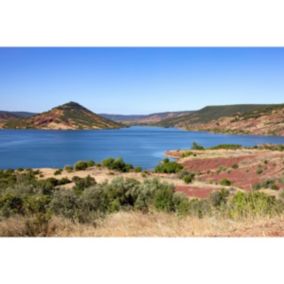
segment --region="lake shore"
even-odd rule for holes
[[[283,177],[284,151],[269,149],[240,148],[234,149],[174,150],[166,153],[177,161],[164,160],[161,165],[169,167],[175,166],[178,171],[174,173],[161,173],[153,171],[142,171],[120,162],[121,170],[110,168],[115,164],[115,160],[97,164],[91,161],[79,162],[73,166],[62,169],[46,168],[24,169],[1,171],[0,177],[3,184],[7,186],[0,197],[2,201],[0,224],[0,236],[46,236],[67,237],[86,236],[109,237],[134,237],[138,236],[181,237],[197,236],[208,237],[257,237],[270,236],[277,237],[284,236],[284,207],[283,198],[284,182]],[[143,205],[145,196],[151,195],[156,191],[160,192],[159,198],[153,201],[148,201],[146,209],[140,209],[133,203],[133,199],[142,194]],[[244,207],[249,211],[244,215],[242,209],[233,209],[237,200],[235,196],[246,199]],[[18,185],[12,191],[16,199],[6,204],[11,199],[10,184]],[[217,205],[223,197],[229,204],[224,207]],[[12,206],[10,213],[5,213],[5,206]],[[173,206],[179,199],[181,202],[175,210]],[[109,199],[108,204],[107,210],[102,204]],[[261,202],[256,212],[254,205]],[[186,180],[184,176],[191,176],[190,180]],[[16,209],[19,215],[14,216]],[[221,147],[233,147],[230,145],[222,146]],[[17,206],[13,207],[15,201]]]
[[[246,146],[252,146],[265,143],[272,144],[284,144],[284,137],[252,136],[244,136],[215,134],[204,132],[190,132],[172,128],[148,127],[131,127],[112,130],[86,130],[78,131],[24,130],[0,130],[0,149],[1,153],[0,168],[18,168],[22,167],[27,168],[61,168],[77,161],[91,159],[98,162],[109,157],[123,157],[127,162],[136,166],[140,166],[144,169],[151,169],[155,167],[164,156],[165,152],[174,149],[186,149],[190,147],[192,143],[196,141],[205,147],[209,147],[223,143],[234,143]]]

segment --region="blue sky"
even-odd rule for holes
[[[142,114],[167,111],[192,110],[201,108],[208,105],[251,103],[284,103],[284,48],[111,48],[0,48],[0,110],[41,112],[69,101],[75,101],[98,113],[135,114]]]

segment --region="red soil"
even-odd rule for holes
[[[178,192],[181,192],[185,194],[190,197],[201,198],[206,198],[210,195],[213,190],[214,192],[214,188],[206,187],[187,186],[186,186],[176,186],[176,189],[174,189]]]
[[[257,172],[258,165],[254,163],[257,161],[253,161],[250,165],[237,169],[230,169],[230,172],[222,172],[218,174],[217,172],[205,174],[201,177],[202,180],[219,182],[223,179],[228,179],[236,186],[246,190],[251,190],[255,184],[261,183],[269,179],[277,178],[281,176],[283,171],[283,168],[279,162],[272,162],[266,165],[262,165],[263,172],[259,174]],[[283,184],[278,183],[279,190],[280,189],[284,188]]]
[[[231,167],[235,164],[239,164],[241,161],[253,159],[254,155],[250,155],[250,156],[228,157],[230,158],[211,158],[195,159],[191,159],[184,162],[183,164],[186,169],[193,172],[201,172],[210,170],[215,169],[217,169],[222,166],[223,167]]]

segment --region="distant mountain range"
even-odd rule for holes
[[[284,104],[274,105],[244,105],[208,106],[197,111],[166,112],[142,115],[96,114],[77,103],[72,102],[59,106],[47,112],[36,114],[25,112],[12,112],[0,111],[0,128],[14,128],[19,129],[23,128],[48,129],[92,129],[117,128],[132,125],[153,125],[165,127],[176,127],[188,130],[199,130],[226,133],[247,134],[276,135],[284,135]]]
[[[0,119],[11,118],[21,118],[30,117],[34,115],[36,115],[36,113],[26,112],[18,112],[4,111],[0,111]]]
[[[129,125],[137,125],[135,124],[144,125],[142,124],[147,125],[157,124],[166,119],[178,118],[179,117],[192,113],[192,111],[182,111],[178,112],[169,112],[155,113],[147,115],[128,115],[108,114],[99,114],[102,116],[109,119]]]
[[[56,107],[47,112],[42,113],[31,116],[19,117],[20,116],[11,115],[5,118],[5,116],[3,113],[2,123],[0,119],[0,125],[2,128],[17,129],[46,129],[65,130],[94,129],[117,128],[122,127],[122,124],[118,123],[102,117],[92,112],[79,104],[74,102],[71,102],[66,104]]]

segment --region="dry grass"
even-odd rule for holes
[[[185,183],[174,174],[161,174],[149,172],[147,176],[143,177],[142,173],[137,173],[133,172],[123,173],[110,170],[103,167],[100,168],[96,167],[91,167],[83,171],[79,171],[67,172],[64,169],[61,174],[55,176],[54,174],[57,169],[45,168],[34,169],[36,170],[40,170],[41,174],[40,179],[55,178],[59,179],[63,178],[67,178],[71,180],[76,176],[81,178],[85,178],[89,175],[94,178],[98,183],[102,183],[106,181],[110,182],[114,179],[118,177],[128,178],[135,179],[141,182],[148,178],[160,178],[161,182],[165,182],[170,183],[176,185],[185,185]],[[70,189],[74,186],[74,182],[66,185],[62,186],[62,188]]]
[[[65,219],[55,217],[46,224],[38,225],[33,219],[21,218],[10,218],[0,222],[0,236],[38,236],[71,237],[216,237],[220,236],[227,237],[251,237],[284,236],[284,216],[267,219],[250,219],[239,221],[211,218],[200,219],[192,217],[180,218],[173,215],[162,213],[156,213],[150,214],[119,212],[99,221],[96,225],[77,224]]]

